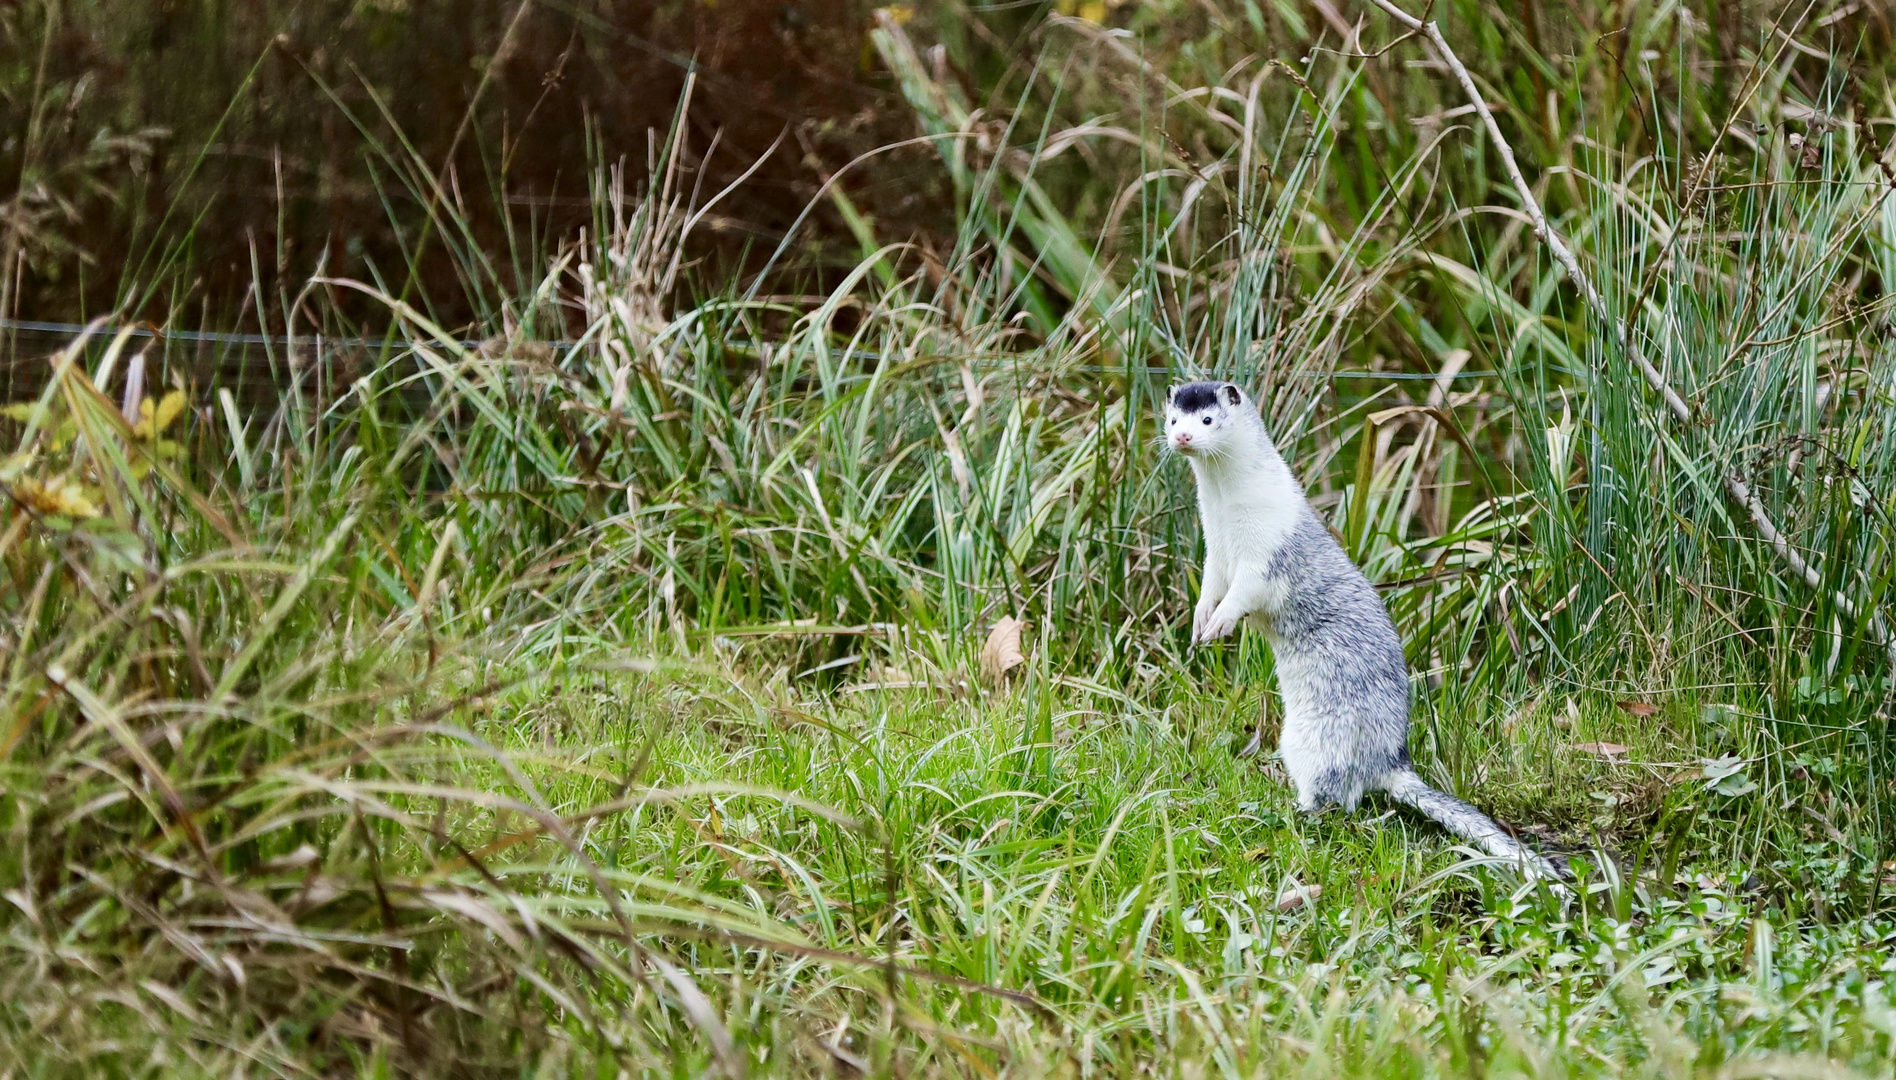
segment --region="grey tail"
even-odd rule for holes
[[[1432,819],[1457,836],[1473,842],[1492,855],[1516,865],[1529,875],[1559,881],[1568,876],[1543,857],[1520,844],[1493,820],[1471,805],[1430,786],[1413,770],[1404,768],[1390,772],[1384,788],[1392,798]]]

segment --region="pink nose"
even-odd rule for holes
[[[1177,443],[1181,446],[1189,446],[1192,441],[1192,435],[1188,432],[1180,432],[1175,437]]]

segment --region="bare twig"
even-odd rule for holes
[[[1435,4],[1435,0],[1428,0],[1420,17],[1415,20],[1408,31],[1386,43],[1373,52],[1362,51],[1360,23],[1355,29],[1356,51],[1345,49],[1329,49],[1319,46],[1313,47],[1312,52],[1325,52],[1351,59],[1378,59],[1404,42],[1424,32],[1422,28],[1430,18]],[[1348,34],[1344,38],[1346,45],[1351,38]]]
[[[1673,419],[1682,424],[1691,424],[1693,410],[1632,340],[1624,323],[1614,316],[1567,244],[1552,227],[1518,165],[1511,146],[1469,72],[1433,22],[1411,15],[1388,0],[1371,0],[1378,7],[1413,33],[1425,38],[1455,76],[1494,143],[1536,235],[1562,267],[1599,323],[1610,331],[1618,350],[1632,361],[1652,390],[1660,395]],[[1760,538],[1770,545],[1790,571],[1813,590],[1824,592],[1823,576],[1783,535],[1748,482],[1734,469],[1726,469],[1720,480],[1728,496],[1745,510]],[[1880,612],[1863,613],[1857,604],[1839,590],[1831,594],[1836,608],[1853,621],[1863,623],[1872,638],[1886,650],[1891,667],[1896,669],[1896,638],[1890,634]]]

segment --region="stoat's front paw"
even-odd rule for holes
[[[1191,640],[1194,645],[1202,640],[1205,627],[1210,621],[1217,608],[1217,601],[1210,598],[1204,598],[1198,603],[1194,611]]]
[[[1239,617],[1226,613],[1214,612],[1205,621],[1195,639],[1194,643],[1199,644],[1227,637],[1236,627]]]

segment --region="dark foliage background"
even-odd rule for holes
[[[394,275],[398,286],[417,247],[421,280],[410,284],[457,324],[476,314],[456,287],[454,258],[437,236],[421,243],[428,183],[458,202],[471,234],[452,240],[521,257],[587,224],[592,168],[624,159],[642,173],[652,133],[669,130],[690,72],[698,74],[689,120],[700,152],[717,140],[702,182],[721,186],[768,153],[769,158],[702,236],[721,257],[735,261],[760,242],[773,246],[829,173],[864,151],[908,134],[912,119],[873,69],[867,36],[872,8],[862,0],[539,0],[527,4],[394,0],[158,0],[0,4],[0,192],[6,192],[6,261],[17,277],[8,315],[75,320],[119,304],[125,282],[149,279],[154,262],[168,258],[184,268],[171,296],[149,298],[136,315],[178,317],[181,290],[209,324],[256,323],[252,271],[271,287],[296,288],[328,251],[328,270],[353,276]],[[886,157],[855,186],[866,207],[919,220],[941,216],[939,192],[902,168],[928,160],[920,153]],[[389,158],[411,166],[422,184],[403,184]],[[829,223],[818,219],[810,235],[820,243]]]
[[[458,274],[468,252],[486,252],[516,285],[538,276],[548,254],[588,224],[596,168],[625,161],[640,175],[696,73],[688,120],[706,191],[759,168],[695,237],[703,282],[758,268],[829,177],[865,152],[917,134],[914,116],[868,40],[877,8],[867,0],[550,0],[480,4],[458,0],[18,0],[0,5],[1,315],[73,321],[108,310],[178,325],[262,328],[256,293],[294,292],[317,266],[426,299],[443,323],[462,326],[494,315]],[[1738,102],[1750,48],[1796,11],[1747,0],[1709,0],[1683,9],[1658,41],[1650,4],[1508,0],[1438,12],[1482,78],[1510,107],[1511,136],[1530,167],[1568,161],[1576,128],[1597,123],[1628,156],[1705,144]],[[993,118],[1016,114],[1033,65],[1065,16],[1131,33],[1120,41],[1186,87],[1271,59],[1294,63],[1349,36],[1362,13],[1334,2],[1061,2],[898,5],[889,9],[933,43],[926,60]],[[931,148],[915,145],[864,161],[839,183],[880,234],[934,243],[953,234],[954,198]],[[1344,189],[1406,151],[1434,103],[1433,77],[1396,49],[1367,64],[1369,99],[1395,122],[1367,115],[1338,149]],[[1804,37],[1825,41],[1875,101],[1884,87],[1892,24],[1881,4],[1847,4],[1799,17]],[[862,254],[834,206],[820,201],[798,235],[789,285],[819,287]],[[1101,161],[1085,146],[1045,180],[1082,223],[1097,227],[1134,161]],[[1115,103],[1149,105],[1148,123],[1169,108],[1159,86],[1115,85],[1065,53],[1058,104],[1090,115]],[[1790,91],[1804,100],[1857,98],[1827,56],[1790,53]],[[465,233],[443,237],[428,225],[430,200],[452,200]],[[1202,149],[1180,128],[1173,143],[1186,157]],[[1479,166],[1469,178],[1484,187],[1500,177]]]

